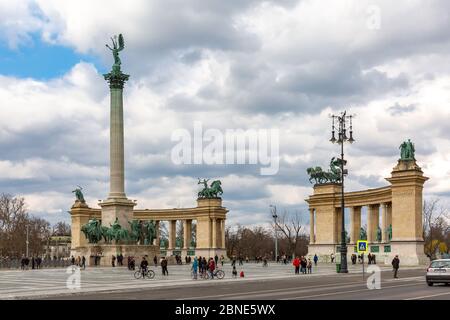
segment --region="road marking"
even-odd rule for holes
[[[337,295],[341,294],[368,291],[373,291],[378,292],[382,290],[394,288],[403,287],[414,286],[421,285],[423,284],[417,283],[415,284],[406,284],[402,285],[385,287],[381,287],[381,289],[377,290],[370,290],[366,288],[361,290],[360,290],[340,291],[331,293],[320,294],[316,295],[304,296],[293,297],[281,299],[279,300],[285,300],[304,299],[317,297],[326,296]]]
[[[360,281],[354,282],[346,282],[340,283],[336,282],[320,285],[315,285],[312,283],[308,286],[303,286],[306,284],[299,284],[299,286],[295,287],[284,288],[267,290],[249,291],[248,292],[234,293],[215,295],[201,296],[176,299],[178,300],[191,300],[205,298],[216,298],[240,296],[245,296],[254,294],[255,296],[259,296],[263,295],[281,293],[281,294],[288,293],[295,293],[301,290],[311,289],[309,291],[318,291],[322,289],[328,289],[345,288],[354,287],[359,285],[365,286],[367,283]],[[412,276],[410,281],[413,281],[417,278]],[[404,278],[403,282],[407,282],[409,278]],[[296,290],[294,291],[288,291],[290,290]],[[366,288],[365,290],[370,290]]]
[[[443,293],[442,293],[430,295],[418,297],[409,298],[403,299],[406,300],[417,300],[429,298],[434,297],[446,295],[450,295],[450,292],[445,292]]]

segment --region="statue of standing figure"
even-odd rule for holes
[[[409,138],[408,141],[404,141],[400,146],[399,148],[401,152],[401,156],[400,160],[415,160],[415,149],[414,145]]]
[[[380,227],[378,225],[377,230],[376,238],[377,242],[381,242],[382,238],[382,231]]]

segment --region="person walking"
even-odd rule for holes
[[[232,273],[232,277],[235,278],[237,278],[237,272],[236,267],[237,266],[233,265]]]
[[[224,259],[225,259],[223,255],[221,255],[220,260],[222,268],[224,264]]]
[[[293,260],[293,264],[295,268],[295,274],[299,274],[300,263],[300,259],[297,257]]]
[[[198,260],[196,256],[195,255],[194,260],[192,266],[193,278],[195,280],[197,280],[197,276],[198,264]]]
[[[331,253],[330,257],[331,259],[331,263],[334,263],[334,253]]]
[[[312,263],[311,259],[308,259],[307,270],[308,268],[308,274],[312,274]]]
[[[154,265],[156,268],[157,266],[157,256],[155,255],[153,259]]]
[[[219,258],[217,254],[216,254],[214,258],[215,264],[216,267],[218,264],[218,262]]]
[[[216,264],[215,266],[215,260],[212,258],[211,257],[209,264],[209,270],[211,278],[212,279],[214,279],[214,274],[215,268]]]
[[[81,259],[81,263],[80,268],[83,268],[84,271],[86,267],[86,259],[84,255],[83,255]]]
[[[71,259],[71,265],[75,265],[75,258],[72,254]]]
[[[317,254],[315,254],[313,259],[314,261],[315,266],[317,266],[318,258]]]
[[[398,255],[396,255],[392,261],[392,263],[394,274],[394,278],[398,278],[398,272],[400,261]]]
[[[168,262],[166,258],[164,256],[161,262],[161,264],[163,276],[167,276],[169,275],[167,266],[168,264]]]
[[[306,274],[307,272],[307,261],[305,257],[303,256],[302,256],[301,260],[300,264],[301,262],[301,270],[303,274]]]
[[[112,267],[115,267],[115,264],[116,258],[113,254],[112,257],[111,261]]]

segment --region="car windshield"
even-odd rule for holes
[[[450,261],[434,261],[432,262],[430,267],[435,268],[450,268]]]

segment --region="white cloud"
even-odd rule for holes
[[[196,177],[213,177],[223,180],[224,204],[230,208],[229,223],[256,224],[268,218],[268,205],[272,203],[291,210],[305,207],[304,200],[312,190],[304,171],[310,166],[326,166],[339,149],[330,143],[330,114],[346,108],[357,115],[354,124],[356,143],[346,147],[350,173],[347,186],[349,190],[386,185],[385,179],[398,159],[398,146],[403,139],[411,138],[416,144],[418,162],[430,178],[425,190],[427,195],[450,195],[448,163],[450,159],[448,126],[450,115],[448,107],[450,82],[448,22],[445,18],[447,3],[442,1],[422,2],[418,1],[378,2],[381,12],[380,30],[371,30],[366,27],[368,1],[329,1],[326,6],[315,1],[282,2],[236,1],[211,2],[193,1],[180,3],[152,1],[74,1],[40,1],[0,2],[0,13],[7,18],[0,24],[6,32],[0,39],[12,48],[28,44],[34,31],[50,43],[72,47],[76,51],[100,56],[107,66],[111,63],[110,52],[103,47],[111,35],[123,32],[127,48],[122,53],[123,70],[131,75],[124,94],[127,195],[137,200],[140,208],[195,206]],[[108,193],[109,98],[107,84],[92,63],[80,62],[61,77],[47,81],[0,76],[0,146],[3,152],[0,158],[0,187],[11,193],[24,194],[33,212],[66,212],[73,201],[70,192],[75,185],[82,185],[92,207]],[[194,121],[201,121],[205,128],[229,129],[280,128],[281,167],[278,175],[264,178],[258,175],[259,171],[243,166],[175,166],[170,162],[171,132],[178,128],[192,129]]]

